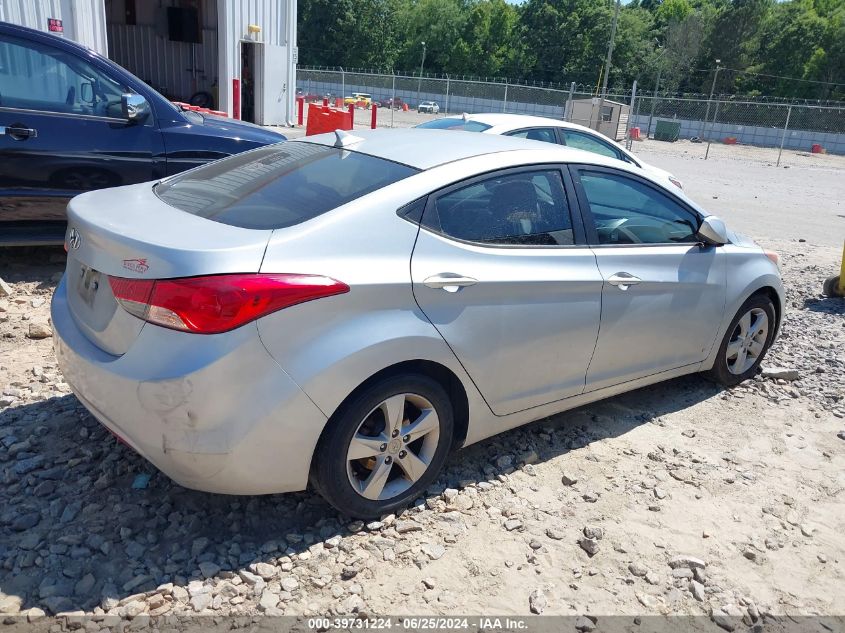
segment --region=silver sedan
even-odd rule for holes
[[[161,181],[82,194],[68,205],[67,269],[52,302],[56,352],[65,378],[91,414],[166,474],[186,487],[231,494],[275,493],[305,489],[309,482],[333,505],[350,516],[373,517],[397,510],[420,496],[437,475],[450,451],[531,421],[619,393],[698,371],[727,386],[753,376],[777,333],[785,305],[776,256],[731,231],[672,186],[664,186],[633,165],[578,150],[499,136],[426,130],[377,130],[316,136],[250,151]]]

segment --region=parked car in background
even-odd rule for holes
[[[65,208],[69,199],[80,192],[153,180],[250,149],[285,140],[282,135],[248,123],[180,109],[135,76],[113,62],[76,43],[43,32],[0,22],[0,245],[63,243],[65,232]]]
[[[405,103],[401,98],[397,97],[393,97],[384,99],[379,103],[380,107],[390,108],[397,109],[397,110],[402,109]]]
[[[372,95],[365,93],[352,93],[352,95],[344,99],[344,105],[355,105],[356,107],[370,109],[372,102]]]
[[[419,113],[426,113],[437,114],[440,110],[439,106],[436,102],[432,101],[424,101],[419,104],[417,109]]]
[[[673,186],[683,189],[681,181],[668,172],[647,163],[604,135],[584,126],[550,118],[513,114],[491,113],[483,113],[442,118],[417,125],[417,128],[458,130],[510,136],[563,145],[618,159],[634,165]]]
[[[307,102],[312,102],[322,100],[322,96],[317,94],[305,91],[301,89],[297,89],[296,94],[296,98],[303,98]]]
[[[420,496],[435,479],[451,450],[528,422],[619,393],[696,371],[729,386],[753,376],[779,329],[785,301],[776,256],[730,230],[671,185],[632,164],[592,153],[520,139],[456,132],[381,129],[319,135],[254,150],[161,181],[80,195],[70,202],[67,270],[54,294],[51,313],[57,357],[63,378],[97,419],[172,478],[186,487],[231,494],[266,494],[304,489],[309,482],[343,514],[367,518],[390,514]]]

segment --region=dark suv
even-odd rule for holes
[[[286,140],[285,136],[245,122],[182,110],[120,66],[80,45],[43,32],[0,22],[0,245],[63,243],[65,228],[65,206],[70,198],[83,191],[153,180],[253,148]]]

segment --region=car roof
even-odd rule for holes
[[[61,49],[70,50],[74,50],[89,55],[98,55],[95,51],[77,42],[32,28],[8,22],[0,21],[0,32],[26,40],[32,40],[51,45]]]
[[[526,151],[536,158],[536,162],[562,162],[596,164],[631,171],[623,161],[569,147],[538,142],[519,138],[476,133],[472,132],[415,128],[383,129],[350,131],[343,147],[352,151],[363,153],[424,170],[453,162],[490,154],[512,151],[522,151],[523,155],[517,164],[524,164]],[[335,132],[296,139],[287,142],[309,142],[333,147],[337,140]]]
[[[528,115],[501,113],[480,113],[467,115],[467,119],[491,126],[486,132],[497,133],[529,127],[551,126],[584,131],[593,134],[600,134],[594,130],[585,126],[553,118]]]

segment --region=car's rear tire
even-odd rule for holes
[[[729,326],[719,348],[713,367],[705,375],[714,381],[725,386],[733,386],[755,375],[772,341],[777,325],[774,305],[771,299],[763,294],[755,294],[743,303]]]
[[[441,385],[427,376],[408,374],[385,378],[369,386],[342,406],[329,422],[315,452],[312,479],[318,492],[341,513],[361,519],[376,518],[404,507],[416,498],[436,477],[448,456],[453,436],[453,409],[447,393]]]

